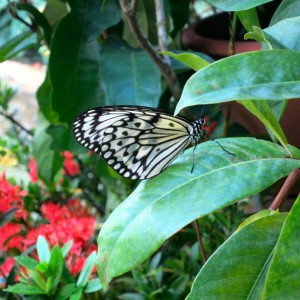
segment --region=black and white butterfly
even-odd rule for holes
[[[106,106],[88,110],[77,117],[76,118],[73,125],[73,131],[77,141],[85,147],[101,155],[111,167],[121,175],[127,178],[136,179],[145,179],[153,177],[159,174],[186,148],[191,144],[197,144],[205,135],[203,128],[205,124],[204,118],[199,118],[193,123],[182,117],[176,117],[156,109],[140,106]]]

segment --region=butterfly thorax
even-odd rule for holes
[[[203,126],[205,126],[205,119],[203,118],[199,118],[192,124],[193,126],[192,142],[195,143],[199,143],[201,139],[205,136],[205,131],[203,130]]]

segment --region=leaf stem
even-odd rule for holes
[[[203,243],[201,234],[198,222],[196,219],[193,223],[194,223],[194,225],[197,237],[198,243],[202,256],[202,260],[203,264],[205,264],[207,260],[207,258]]]
[[[28,135],[33,136],[33,134],[30,130],[26,128],[16,120],[10,115],[4,112],[0,111],[0,115],[4,116],[7,119],[11,121],[11,122],[22,130],[26,132]]]
[[[300,168],[299,168],[290,173],[279,192],[272,203],[270,207],[271,210],[275,210],[280,208],[292,189],[298,182],[300,179]]]
[[[149,41],[144,35],[141,31],[138,25],[135,12],[136,1],[134,0],[128,3],[126,0],[119,0],[120,5],[123,12],[127,18],[131,31],[139,43],[141,47],[145,50],[156,65],[167,82],[171,92],[177,103],[180,98],[181,94],[181,88],[179,84],[178,80],[174,71],[168,63],[162,59],[162,58],[156,51],[152,45]]]

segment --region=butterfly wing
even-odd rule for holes
[[[89,110],[77,117],[73,125],[73,131],[76,138],[83,146],[101,155],[107,162],[111,166],[121,175],[128,178],[137,179],[144,179],[154,177],[160,173],[173,161],[175,157],[187,147],[190,143],[193,130],[192,124],[187,120],[164,113],[158,110],[145,107],[127,106],[109,106]]]

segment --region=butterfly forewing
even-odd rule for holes
[[[144,107],[124,106],[117,106],[113,107],[107,107],[97,108],[89,110],[77,117],[73,125],[73,129],[76,139],[85,147],[99,154],[121,175],[128,178],[137,179],[144,179],[153,177],[157,175],[169,165],[177,155],[187,147],[191,141],[193,132],[193,127],[190,122],[182,118],[172,116],[157,110]]]

